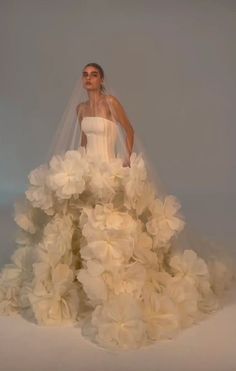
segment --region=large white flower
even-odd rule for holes
[[[61,296],[69,290],[74,279],[74,274],[73,269],[69,268],[67,264],[61,264],[59,263],[56,267],[56,268],[52,270],[52,282],[54,286],[54,292],[56,295]]]
[[[155,241],[155,245],[161,246],[169,242],[173,235],[182,230],[185,224],[185,222],[176,214],[181,206],[175,197],[169,194],[163,201],[158,198],[151,204],[150,209],[152,215],[146,225],[147,230],[150,234],[154,236]]]
[[[171,257],[169,264],[171,267],[175,275],[183,277],[193,284],[198,285],[199,280],[205,279],[209,280],[209,273],[207,265],[203,259],[197,256],[197,254],[195,251],[186,249],[182,254],[178,254]]]
[[[65,264],[58,264],[55,269],[52,270],[51,281],[51,291],[49,292],[44,285],[35,285],[32,291],[29,295],[29,299],[33,309],[36,318],[39,324],[45,325],[69,324],[75,322],[79,307],[79,298],[77,285],[73,283],[74,275],[73,271]]]
[[[94,306],[101,303],[102,302],[107,299],[108,292],[107,287],[104,281],[103,274],[104,270],[104,266],[95,261],[91,260],[87,262],[87,269],[80,269],[78,272],[77,277],[78,281],[82,283],[83,287],[83,288],[91,302]]]
[[[86,220],[96,228],[101,229],[106,229],[125,230],[129,233],[134,232],[135,228],[136,228],[136,224],[133,218],[126,212],[120,212],[114,209],[111,203],[103,205],[98,204],[93,208],[88,208],[83,210],[87,215],[88,219]]]
[[[33,252],[32,247],[29,246],[25,247],[21,247],[16,250],[11,257],[13,263],[5,265],[1,272],[0,281],[0,313],[6,314],[15,313],[21,307],[27,306],[27,299],[25,296],[25,292],[27,291],[31,281],[32,281],[32,270]]]
[[[109,162],[99,161],[98,160],[92,164],[91,168],[90,177],[88,188],[92,193],[95,197],[104,202],[111,202],[121,184],[121,180],[124,175],[124,169],[120,159],[115,159]]]
[[[135,236],[134,253],[134,259],[148,267],[149,270],[152,266],[153,267],[157,270],[158,264],[158,260],[156,252],[152,251],[153,242],[152,238],[145,232],[141,231],[137,231],[136,238]]]
[[[109,270],[115,267],[128,262],[131,257],[133,253],[133,238],[127,238],[122,240],[122,238],[92,241],[88,242],[89,243],[80,249],[81,257],[86,260],[90,260],[95,259],[103,264]]]
[[[17,313],[19,308],[19,287],[4,287],[1,278],[0,281],[0,314],[5,315],[12,315]]]
[[[146,270],[142,264],[137,263],[133,263],[125,267],[120,267],[119,269],[115,269],[111,272],[105,275],[105,281],[112,292],[113,292],[117,295],[123,293],[131,294],[138,299],[140,297],[142,289],[144,285],[146,277]]]
[[[44,261],[39,261],[41,262],[36,262],[33,264],[34,278],[34,289],[39,293],[41,289],[43,293],[46,290],[48,292],[50,291],[52,287],[51,276],[52,272],[52,268],[49,263],[48,263]]]
[[[97,331],[96,340],[101,346],[112,348],[117,348],[119,347],[125,349],[136,348],[145,343],[146,338],[145,327],[139,302],[129,295],[125,294],[121,294],[113,297],[102,305],[97,306],[92,315],[92,326],[94,326]]]
[[[59,156],[55,156],[51,159],[50,164],[50,170],[49,175],[47,181],[49,188],[56,192],[57,197],[60,199],[69,199],[72,195],[76,195],[80,194],[84,191],[86,182],[86,178],[89,172],[89,164],[86,160],[82,155],[80,151],[67,151],[64,157]]]
[[[73,230],[73,224],[70,215],[66,215],[62,216],[56,215],[46,226],[44,230],[43,240],[39,243],[38,248],[38,260],[44,261],[48,262],[51,266],[55,266],[60,261],[69,264],[71,263],[72,255],[71,247]]]
[[[30,246],[23,246],[25,247],[20,247],[12,254],[11,259],[12,263],[5,265],[1,273],[1,279],[4,284],[10,287],[10,286],[14,287],[21,286],[22,283],[28,280],[29,282],[32,278],[32,263],[34,259],[34,249]]]
[[[80,221],[83,236],[89,241],[105,240],[109,239],[114,240],[121,239],[129,239],[135,236],[137,226],[137,222],[128,214],[123,212],[119,212],[113,209],[112,205],[107,204],[105,205],[98,205],[94,208],[84,208],[81,214]]]
[[[200,300],[200,296],[198,291],[195,285],[191,282],[180,276],[175,277],[171,277],[168,282],[164,291],[166,295],[172,299],[175,303],[178,309],[180,322],[181,323],[181,327],[185,327],[190,325],[196,321],[199,317],[200,313],[198,309],[198,301]]]
[[[208,267],[205,261],[197,256],[196,252],[192,250],[185,250],[182,255],[175,255],[170,260],[170,265],[175,275],[169,282],[167,289],[168,294],[170,295],[177,301],[182,313],[182,321],[188,325],[197,319],[201,318],[203,312],[207,313],[216,310],[218,307],[218,301],[212,290],[210,283],[210,279]]]
[[[32,234],[36,233],[37,227],[34,221],[34,210],[35,210],[27,200],[22,201],[24,202],[16,202],[14,205],[14,218],[15,222],[19,225],[19,227],[28,232]]]
[[[38,207],[45,211],[48,215],[52,215],[53,213],[53,199],[51,190],[47,187],[48,168],[47,165],[42,165],[32,171],[29,175],[29,180],[31,185],[27,191],[25,192],[27,199],[31,202],[34,207]]]
[[[144,301],[144,317],[147,324],[147,328],[148,334],[151,340],[170,338],[174,336],[177,332],[179,328],[179,317],[177,309],[174,303],[168,296],[162,294],[158,294],[153,289],[150,293],[149,291],[148,294]]]
[[[125,203],[128,208],[131,207],[135,207],[136,201],[142,194],[144,190],[145,182],[147,178],[147,173],[144,161],[141,154],[137,155],[134,151],[130,157],[130,168],[127,168],[127,173],[124,178],[123,181],[126,196],[126,200]]]
[[[146,296],[147,298],[150,293],[152,294],[153,290],[157,293],[162,293],[167,285],[169,280],[171,277],[171,275],[165,271],[160,271],[154,266],[148,266],[146,270],[146,280],[145,284],[143,288],[143,292],[142,296],[145,298]]]

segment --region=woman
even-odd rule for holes
[[[83,117],[100,116],[110,120],[114,120],[119,122],[125,130],[127,138],[126,140],[126,144],[128,155],[128,157],[124,163],[124,166],[129,166],[130,164],[129,159],[132,152],[134,136],[134,131],[130,122],[122,106],[116,97],[109,95],[104,96],[103,91],[105,90],[103,85],[104,77],[104,72],[101,66],[95,63],[88,63],[83,70],[82,78],[83,86],[86,90],[89,98],[87,102],[83,102],[79,104],[77,108],[77,112],[79,119],[80,125]],[[82,138],[81,145],[86,147],[86,135],[82,131]]]
[[[174,196],[161,194],[151,180],[141,153],[132,152],[134,131],[119,101],[113,96],[104,94],[104,72],[98,64],[90,63],[84,67],[82,81],[88,95],[88,100],[79,104],[76,109],[81,129],[81,147],[52,157],[49,163],[34,169],[29,176],[29,186],[24,204],[16,205],[15,220],[22,232],[17,241],[18,247],[12,257],[12,262],[2,269],[0,281],[0,310],[1,314],[23,313],[41,325],[60,325],[79,322],[84,336],[103,347],[127,349],[143,346],[160,339],[173,337],[180,329],[192,325],[219,307],[220,295],[232,280],[231,270],[221,261],[216,259],[203,260],[188,244],[182,245],[178,238],[185,225],[183,218],[179,211],[181,206]],[[125,160],[117,153],[118,132],[117,121],[125,131]],[[180,249],[175,248],[179,243]]]

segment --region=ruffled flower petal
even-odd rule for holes
[[[36,207],[40,208],[45,211],[46,214],[51,215],[54,213],[53,207],[54,205],[52,193],[48,187],[47,186],[47,180],[49,172],[48,167],[47,165],[42,165],[32,171],[29,175],[29,180],[31,185],[27,191],[25,193],[27,199],[31,202],[34,207]]]
[[[50,162],[49,174],[47,178],[47,184],[50,189],[54,191],[59,199],[69,199],[73,195],[79,195],[84,191],[86,183],[86,179],[89,173],[89,164],[84,158],[80,151],[67,151],[64,157],[58,156],[54,156]]]
[[[82,283],[84,291],[85,291],[90,301],[90,302],[93,306],[97,305],[106,300],[107,300],[108,294],[107,286],[104,281],[104,279],[102,274],[104,271],[104,267],[100,264],[95,261],[91,261],[93,260],[87,262],[87,269],[80,269],[77,275],[77,277],[78,281]]]
[[[92,315],[91,325],[95,328],[97,333],[96,340],[101,346],[112,348],[121,348],[125,349],[130,348],[136,348],[145,342],[145,327],[142,316],[140,305],[132,296],[126,294],[122,294],[114,297],[102,305],[97,306]]]

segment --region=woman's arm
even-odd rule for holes
[[[78,119],[80,126],[80,131],[81,129],[81,122],[83,117],[82,115],[83,103],[81,103],[76,107],[76,111],[77,113]],[[86,146],[87,142],[87,138],[85,133],[82,130],[81,146],[87,147]]]
[[[114,114],[115,118],[121,125],[124,129],[126,133],[126,145],[130,158],[130,156],[132,152],[134,140],[134,130],[127,116],[123,107],[119,101],[116,97],[110,95],[108,98],[109,100],[109,104],[112,109],[112,114]],[[128,160],[128,165],[129,163],[129,158]]]

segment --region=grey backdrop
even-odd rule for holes
[[[228,0],[145,1],[131,0],[122,1],[90,0],[40,0],[0,1],[0,37],[1,47],[0,70],[0,177],[0,198],[3,203],[26,189],[28,172],[42,162],[74,84],[85,64],[91,61],[100,63],[109,77],[109,81],[123,104],[131,120],[139,129],[149,154],[159,174],[169,190],[181,198],[184,210],[192,222],[209,232],[214,230],[224,222],[225,228],[222,234],[234,234],[235,222],[235,187],[236,183],[235,160],[235,148],[236,130],[235,121],[236,105],[235,48],[236,24],[236,2]]]

